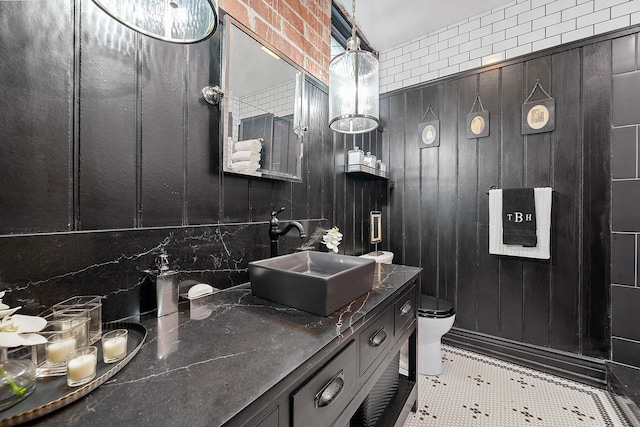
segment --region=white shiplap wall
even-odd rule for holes
[[[640,0],[518,0],[449,26],[380,53],[380,94],[500,61],[640,23]]]

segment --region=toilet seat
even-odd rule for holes
[[[433,318],[446,318],[455,315],[455,311],[453,305],[449,302],[443,299],[421,294],[421,301],[420,306],[417,311],[420,317]]]

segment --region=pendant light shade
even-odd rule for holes
[[[333,58],[329,67],[329,124],[331,129],[340,133],[355,134],[368,132],[377,128],[379,120],[379,64],[375,55],[371,52],[360,50],[360,41],[358,37],[352,36],[347,42],[347,50]]]
[[[215,32],[218,20],[218,13],[217,0],[93,0],[96,5],[113,18],[131,29],[146,35],[160,40],[177,43],[194,43],[205,39]]]

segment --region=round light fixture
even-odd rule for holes
[[[217,0],[93,0],[95,4],[110,16],[129,28],[153,38],[174,43],[193,43],[201,41],[212,35],[216,31],[218,20],[218,9]]]

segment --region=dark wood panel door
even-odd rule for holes
[[[176,99],[183,100],[185,95],[184,76],[184,58],[187,52],[188,47],[145,38],[143,44],[141,91],[141,171],[141,225],[145,227],[182,224],[185,197],[186,139],[185,107],[183,102],[175,102]]]
[[[457,308],[456,322],[460,327],[471,330],[478,330],[478,294],[481,278],[479,269],[478,254],[480,242],[478,238],[478,218],[479,214],[477,205],[479,164],[478,163],[478,148],[482,141],[478,139],[467,139],[466,124],[466,116],[469,112],[474,102],[475,97],[478,92],[478,76],[473,75],[459,80],[457,93],[458,107],[457,115],[462,118],[457,123],[458,167],[456,224],[458,248],[458,269],[457,288],[454,295]],[[441,169],[451,169],[448,165],[442,164]]]
[[[610,300],[609,284],[611,283],[610,262],[601,262],[610,260],[610,217],[611,195],[610,185],[611,115],[611,82],[612,78],[611,63],[611,41],[606,41],[583,48],[583,98],[584,158],[583,217],[583,226],[584,234],[583,243],[581,305],[584,314],[582,319],[582,352],[587,355],[597,357],[608,357],[610,326],[608,315]]]
[[[220,85],[220,60],[219,56],[220,42],[220,32],[217,32],[205,42],[190,45],[188,51],[188,58],[187,133],[187,167],[186,172],[187,187],[185,213],[185,223],[192,224],[208,224],[220,222],[220,198],[221,162],[219,146],[220,134],[220,107],[211,105],[205,102],[201,94],[201,89],[208,85]]]
[[[500,169],[500,156],[503,139],[502,134],[502,122],[508,120],[517,115],[512,111],[503,111],[501,99],[501,69],[480,73],[478,81],[478,93],[485,109],[489,110],[490,116],[490,131],[488,137],[478,138],[478,186],[476,194],[478,238],[478,267],[481,272],[478,291],[478,324],[480,330],[493,335],[498,335],[501,323],[501,319],[499,315],[501,284],[499,270],[499,256],[489,254],[487,249],[489,238],[489,202],[487,192],[492,186],[499,185]]]
[[[2,192],[0,199],[0,234],[11,234],[64,231],[73,230],[75,219],[74,193],[76,189],[71,175],[76,168],[74,154],[76,147],[74,143],[74,68],[76,59],[74,43],[73,3],[62,0],[42,2],[2,2],[0,34],[0,75],[2,79],[0,87],[0,181]]]
[[[524,307],[524,340],[529,343],[548,347],[550,330],[549,316],[550,304],[550,261],[527,260],[523,265]],[[551,156],[554,134],[549,132],[536,134],[526,135],[524,141],[524,187],[546,187],[551,185]],[[549,92],[551,87],[552,79],[552,60],[549,55],[525,62],[525,86],[530,92],[534,87],[537,81]],[[544,98],[544,96],[538,89],[531,100]]]
[[[580,252],[579,248],[580,226],[579,216],[574,213],[580,211],[583,166],[581,160],[583,152],[580,111],[574,107],[580,104],[581,78],[576,78],[575,64],[581,63],[581,53],[578,48],[553,55],[553,67],[554,73],[553,92],[563,95],[557,97],[555,105],[557,118],[552,149],[552,179],[553,197],[552,222],[554,230],[551,241],[553,262],[551,266],[550,301],[550,344],[553,348],[576,352],[580,350],[579,323],[574,320],[579,318],[580,266]]]

